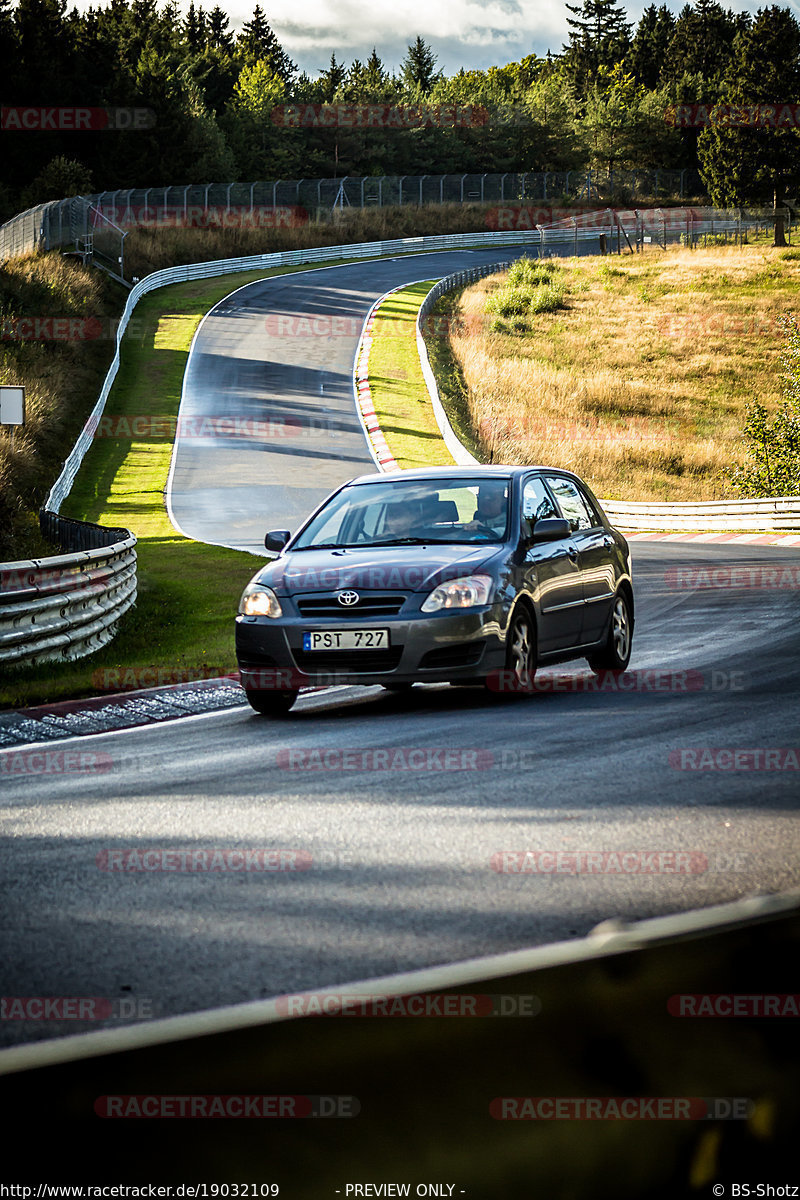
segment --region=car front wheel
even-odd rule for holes
[[[534,677],[537,667],[537,640],[534,620],[526,608],[518,608],[511,621],[506,640],[506,684],[508,690],[525,694],[531,691]]]
[[[603,647],[588,658],[589,666],[597,673],[604,671],[624,671],[627,667],[631,656],[633,627],[629,601],[624,592],[619,592],[615,598],[608,635]]]
[[[277,691],[252,689],[246,691],[246,697],[251,707],[262,716],[271,717],[281,717],[286,715],[292,708],[298,696],[298,691]]]

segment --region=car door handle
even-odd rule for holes
[[[605,548],[610,549],[615,545],[614,539],[606,535],[603,539],[603,544]]]
[[[569,546],[567,549],[567,553],[571,560],[577,561],[578,557],[578,550],[573,546]]]

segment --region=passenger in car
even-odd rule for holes
[[[487,528],[499,536],[505,532],[507,503],[505,487],[496,484],[482,485],[478,490],[478,501],[476,510],[472,520],[464,527],[469,530]]]

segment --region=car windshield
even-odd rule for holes
[[[360,484],[344,487],[301,531],[292,549],[334,548],[449,543],[470,543],[500,542],[505,539],[508,527],[510,479],[501,477],[486,479],[466,478],[418,480],[387,480],[381,483]]]

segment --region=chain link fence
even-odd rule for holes
[[[39,249],[67,247],[87,255],[98,254],[114,272],[123,275],[122,263],[124,230],[140,226],[202,223],[203,215],[214,211],[223,225],[227,214],[255,214],[257,210],[285,210],[278,223],[287,224],[327,215],[332,209],[454,203],[545,204],[561,201],[596,203],[599,198],[642,199],[680,199],[703,192],[698,172],[686,169],[624,172],[594,171],[378,176],[221,183],[108,191],[38,205],[0,226],[0,262]]]

